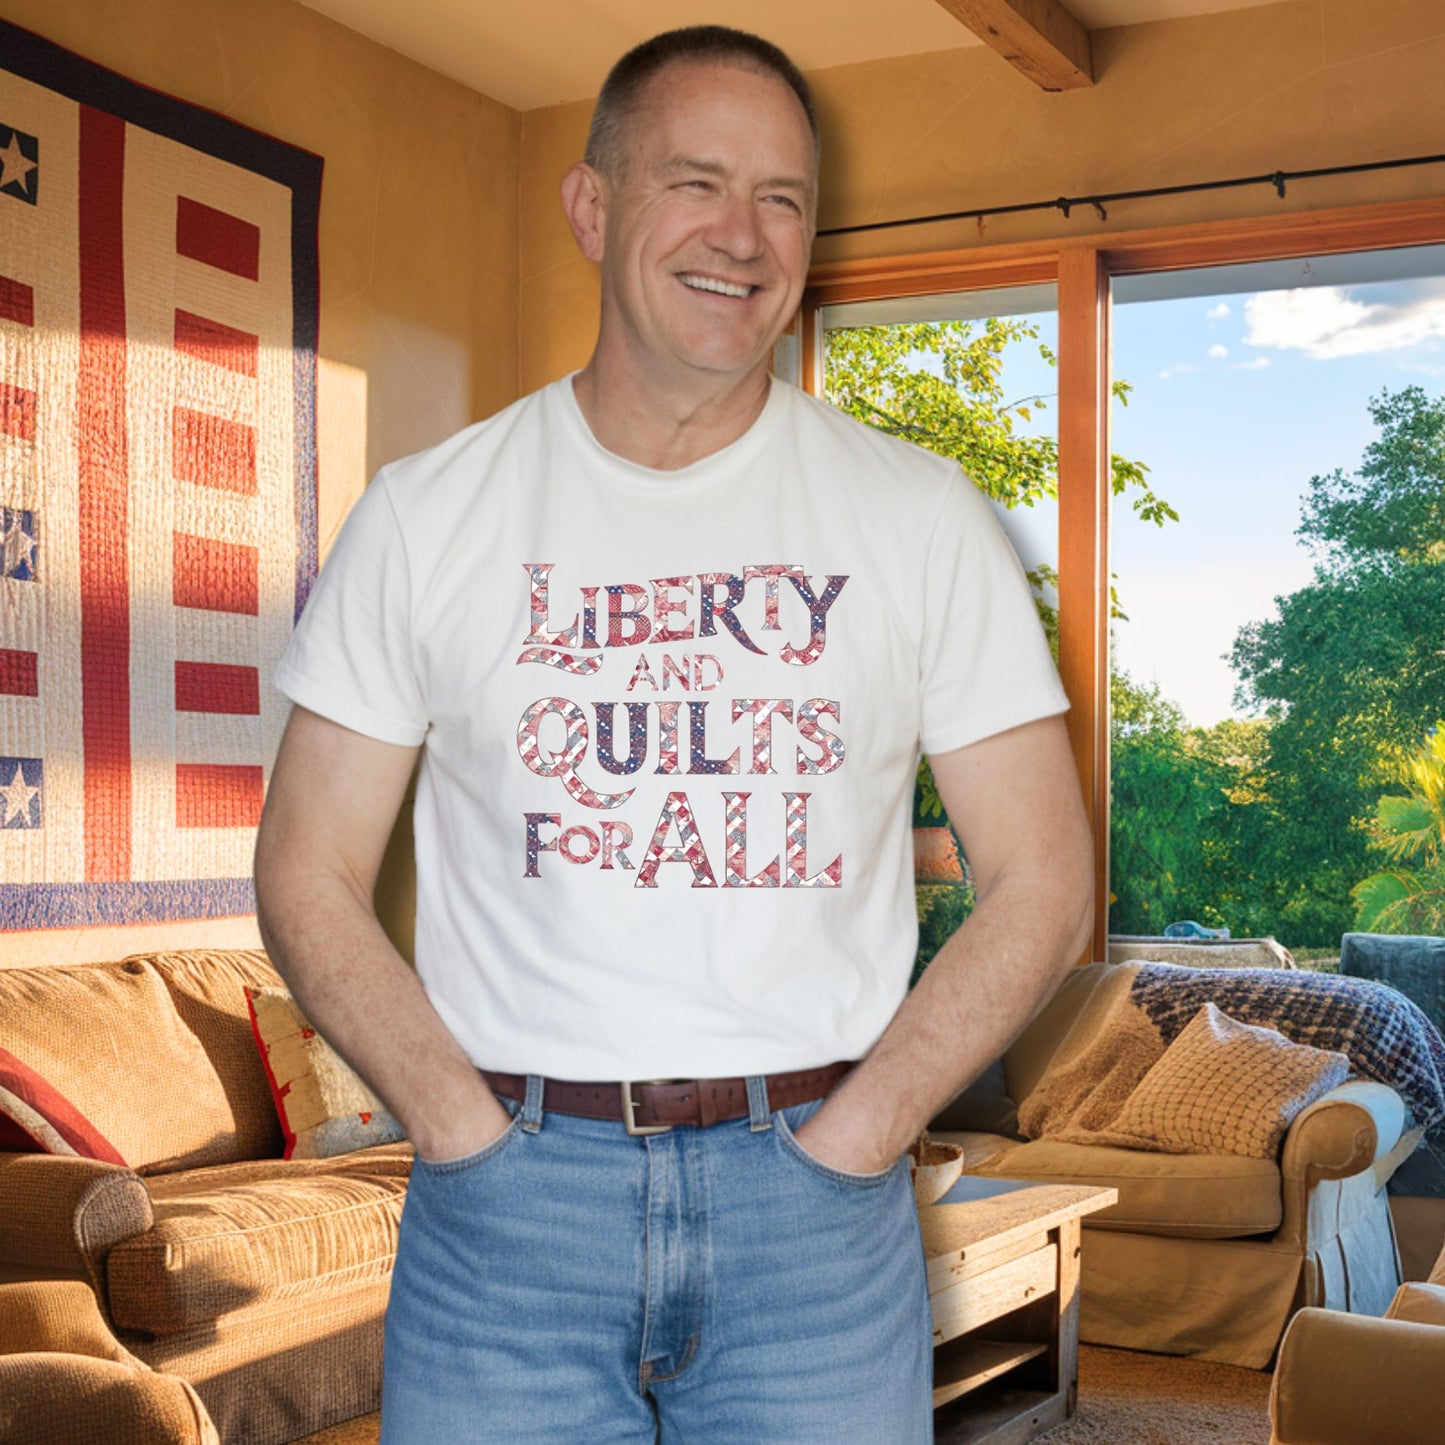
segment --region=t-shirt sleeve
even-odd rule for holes
[[[277,687],[295,703],[368,737],[404,746],[420,746],[426,734],[429,720],[411,635],[411,579],[406,549],[382,470],[349,513],[274,675]]]
[[[1021,566],[986,497],[960,472],[950,481],[931,536],[925,560],[924,625],[921,650],[921,742],[925,753],[937,754],[972,743],[1030,721],[1064,712],[1069,705],[1048,647],[1029,585]]]

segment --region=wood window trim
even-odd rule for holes
[[[1109,282],[1117,276],[1445,243],[1445,198],[1374,204],[1064,239],[819,263],[812,268],[800,311],[802,384],[821,395],[821,308],[829,305],[1057,282],[1059,311],[1059,519],[1060,673],[1071,701],[1070,736],[1095,839],[1095,933],[1088,960],[1107,958],[1109,886],[1109,549],[1110,457]]]

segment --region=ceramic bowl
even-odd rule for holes
[[[917,1203],[920,1208],[933,1204],[947,1192],[961,1176],[964,1164],[964,1150],[961,1145],[930,1140],[912,1145],[908,1153]]]

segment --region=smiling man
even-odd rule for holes
[[[1091,848],[1061,717],[1065,704],[1023,577],[983,498],[951,464],[864,428],[768,375],[770,351],[800,302],[815,225],[818,133],[807,83],[783,54],[756,36],[704,26],[656,37],[620,60],[599,97],[585,160],[566,174],[562,199],[582,253],[601,268],[602,320],[588,367],[422,454],[384,468],[350,516],[277,676],[295,706],[274,772],[256,855],[260,921],[271,953],[311,1018],[401,1119],[416,1147],[386,1325],[382,1442],[913,1445],[931,1440],[929,1304],[905,1147],[940,1107],[1000,1053],[1090,935]],[[908,805],[921,749],[965,841],[980,902],[909,995],[915,937]],[[418,756],[416,973],[376,924],[371,895],[389,834]]]

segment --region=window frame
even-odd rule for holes
[[[1058,293],[1059,594],[1059,669],[1071,706],[1067,722],[1095,846],[1095,928],[1090,952],[1081,962],[1107,958],[1110,861],[1109,635],[1110,515],[1110,285],[1113,277],[1445,243],[1445,198],[1353,206],[1060,239],[816,263],[811,269],[800,310],[801,385],[817,396],[822,391],[822,307],[841,304],[1054,282]]]

